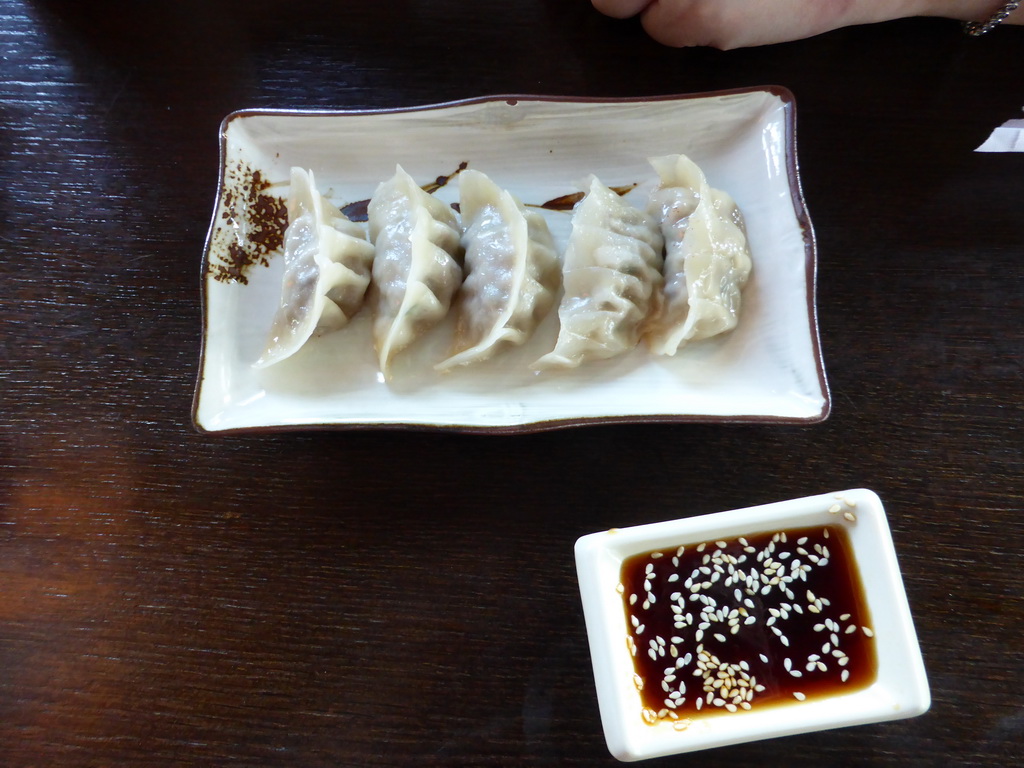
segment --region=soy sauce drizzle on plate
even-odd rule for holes
[[[340,210],[352,222],[366,222],[368,218],[368,212],[369,198],[344,205]],[[447,175],[440,175],[433,181],[421,186],[425,192],[432,194],[444,187],[462,171],[468,167],[468,162],[463,161],[458,166],[456,170]]]
[[[539,205],[532,206],[554,211],[571,211],[577,203],[581,201],[585,196],[585,192],[580,191],[557,197],[547,201]],[[630,185],[615,186],[609,188],[621,197],[633,190],[638,184],[634,183]]]

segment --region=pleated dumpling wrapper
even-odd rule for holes
[[[531,336],[539,323],[551,308],[561,280],[561,267],[554,241],[543,215],[527,209],[512,195],[479,171],[467,170],[460,175],[460,209],[463,225],[462,245],[465,253],[465,279],[455,301],[457,316],[453,355],[435,366],[440,371],[486,360],[503,347],[521,345]]]
[[[293,356],[312,336],[342,328],[361,307],[370,279],[374,250],[361,226],[351,221],[317,191],[313,171],[292,167],[289,196],[287,203],[288,225],[284,235],[284,271],[280,303],[274,318],[265,350],[257,362],[256,367],[269,366]]]
[[[642,324],[650,312],[655,293],[661,282],[663,239],[654,217],[634,207],[593,176],[587,194],[574,208],[571,232],[564,257],[563,272],[564,295],[558,310],[560,328],[555,348],[532,365],[537,369],[575,367],[589,359],[607,359],[633,349],[639,342]]]
[[[442,320],[448,312],[454,295],[462,282],[462,269],[456,258],[459,254],[460,233],[457,219],[448,205],[422,189],[402,167],[398,165],[394,177],[378,186],[368,205],[369,232],[376,251],[372,274],[375,291],[374,306],[373,337],[382,373],[390,379],[393,358]]]
[[[673,355],[687,342],[711,337],[733,329],[738,323],[741,305],[741,292],[750,275],[752,264],[742,214],[728,193],[710,187],[701,169],[685,155],[669,155],[649,160],[661,179],[661,184],[651,195],[650,210],[659,218],[666,245],[665,280],[659,313],[651,320],[645,337],[652,352],[662,355]]]

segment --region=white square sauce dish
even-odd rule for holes
[[[882,501],[870,490],[854,489],[732,511],[591,534],[576,541],[575,556],[602,723],[609,751],[620,760],[631,761],[825,729],[914,717],[931,706],[928,683]]]
[[[682,421],[812,423],[826,418],[831,405],[819,345],[814,296],[816,256],[813,233],[800,188],[796,151],[794,98],[785,88],[767,88],[645,99],[596,100],[531,96],[496,96],[410,109],[341,112],[243,111],[228,116],[222,125],[220,182],[203,264],[203,350],[193,409],[195,427],[206,432],[315,428],[410,427],[486,432],[520,432],[613,421]],[[486,174],[548,226],[556,253],[564,254],[571,231],[572,203],[593,174],[631,206],[644,210],[659,179],[648,159],[683,153],[702,169],[710,186],[731,195],[743,218],[752,265],[736,327],[715,337],[692,342],[672,356],[654,355],[641,343],[615,358],[589,361],[575,369],[536,372],[530,365],[552,350],[560,330],[557,301],[525,342],[482,362],[443,372],[434,367],[449,352],[457,325],[453,310],[398,357],[392,371],[383,374],[371,338],[375,315],[369,298],[342,329],[312,336],[294,355],[267,367],[260,365],[287,279],[283,245],[290,197],[295,194],[293,168],[312,172],[326,221],[337,211],[351,219],[357,237],[374,192],[401,167],[413,184],[457,213],[466,169]]]

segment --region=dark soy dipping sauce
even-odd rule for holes
[[[626,641],[634,659],[634,681],[641,693],[644,721],[676,720],[681,727],[690,718],[720,713],[737,712],[852,692],[870,685],[877,676],[877,656],[863,590],[847,532],[840,524],[773,532],[640,554],[627,559],[621,569],[621,585],[629,634]]]

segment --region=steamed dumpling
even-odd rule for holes
[[[661,179],[661,186],[652,193],[650,209],[659,218],[666,243],[665,280],[660,310],[647,331],[647,341],[653,353],[672,356],[685,342],[708,338],[730,330],[737,325],[741,303],[741,292],[751,272],[751,258],[741,213],[728,193],[710,187],[701,169],[684,155],[670,155],[649,160]]]
[[[369,232],[376,251],[372,274],[376,292],[373,337],[382,372],[389,377],[392,359],[445,317],[462,279],[462,270],[455,257],[458,253],[460,237],[457,220],[449,206],[423,190],[399,165],[393,178],[379,185],[368,205]]]
[[[609,358],[633,349],[639,341],[642,324],[650,311],[655,292],[661,281],[663,240],[654,217],[635,208],[597,179],[592,177],[588,193],[576,206],[563,266],[564,296],[558,310],[560,329],[554,350],[536,361],[534,368],[575,367],[587,360]]]
[[[460,207],[463,223],[462,245],[465,250],[465,279],[456,302],[458,313],[454,355],[436,366],[440,371],[485,360],[505,345],[519,345],[528,339],[552,305],[562,275],[553,238],[542,214],[528,210],[508,192],[501,189],[483,173],[469,169],[460,176]]]
[[[292,167],[290,190],[287,205],[289,223],[284,236],[284,273],[280,304],[273,321],[266,349],[255,365],[263,368],[293,356],[314,334],[342,328],[360,308],[369,282],[374,251],[361,227],[348,219],[316,190],[313,172]]]

